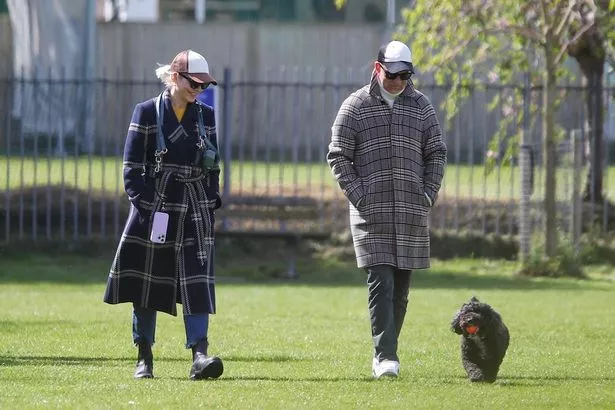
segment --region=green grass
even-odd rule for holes
[[[224,377],[215,381],[192,382],[187,379],[190,364],[189,353],[183,348],[184,338],[182,319],[161,314],[158,321],[154,380],[132,380],[136,352],[130,338],[130,305],[109,306],[102,302],[105,279],[113,249],[94,255],[0,253],[0,408],[209,408],[240,409],[439,408],[444,409],[467,408],[615,408],[615,347],[613,343],[615,286],[610,267],[588,268],[592,281],[513,278],[514,263],[471,260],[436,261],[432,269],[416,273],[406,324],[400,340],[401,378],[393,381],[375,381],[370,378],[371,348],[363,275],[350,263],[311,259],[300,264],[301,279],[293,281],[275,280],[249,281],[239,278],[242,273],[253,278],[253,264],[220,258],[217,315],[213,316],[210,329],[211,351],[221,356],[225,364]],[[474,385],[467,381],[459,359],[458,337],[449,330],[449,323],[460,304],[475,294],[498,309],[511,330],[511,345],[495,385]]]
[[[87,190],[91,187],[94,191],[123,192],[121,157],[95,157],[90,160],[86,157],[61,159],[59,158],[34,160],[33,158],[1,157],[0,162],[0,175],[10,175],[0,186],[0,190],[17,189],[22,186],[43,186],[63,183],[67,186]],[[293,165],[282,163],[245,163],[233,162],[231,177],[231,188],[234,193],[279,195],[305,195],[329,197],[339,195],[339,190],[326,163]],[[497,168],[486,177],[482,166],[450,165],[447,168],[441,198],[456,199],[483,198],[492,200],[518,198],[520,194],[520,177],[518,168],[505,167]],[[558,195],[562,198],[569,198],[571,194],[572,174],[569,170],[559,169],[557,176],[559,186]],[[615,167],[610,167],[605,176],[604,192],[615,192]],[[542,173],[538,170],[535,187],[535,198],[543,195]]]

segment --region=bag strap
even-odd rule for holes
[[[199,135],[201,142],[197,146],[202,149],[203,149],[206,144],[209,149],[214,151],[217,156],[218,154],[218,149],[214,146],[206,132],[203,119],[202,103],[195,101],[197,107],[198,115],[198,123]]]
[[[157,141],[155,155],[156,164],[155,168],[155,172],[159,172],[163,157],[168,151],[164,138],[162,126],[164,118],[164,103],[163,92],[157,96],[155,103],[157,123]],[[207,134],[204,124],[202,105],[199,101],[195,101],[198,113],[198,126],[200,142],[196,144],[199,149],[203,150],[206,146],[215,152],[216,156],[218,156],[218,150],[211,141]]]
[[[167,153],[167,149],[163,134],[162,125],[164,117],[163,97],[163,93],[159,94],[155,101],[156,114],[157,122],[157,141],[155,155],[156,166],[155,167],[155,172],[159,172],[162,163],[162,159],[163,155]]]

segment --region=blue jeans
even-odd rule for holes
[[[155,310],[139,307],[133,305],[132,330],[134,343],[137,344],[142,341],[147,343],[153,345],[155,341],[155,333],[157,312]],[[209,314],[195,314],[191,315],[184,315],[184,320],[186,335],[186,348],[190,348],[199,342],[207,338],[209,319]]]

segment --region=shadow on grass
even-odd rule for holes
[[[218,379],[203,381],[206,383],[214,382],[218,383],[244,381],[254,381],[261,382],[259,381],[282,382],[350,382],[374,382],[374,378],[365,376],[349,377],[290,377],[278,376],[280,377],[272,376],[224,376],[224,375]],[[169,379],[193,382],[193,381],[185,378],[173,377]]]
[[[510,276],[488,275],[477,276],[444,270],[444,271],[419,272],[415,274],[412,284],[413,289],[465,289],[478,290],[489,289],[512,290],[581,290],[588,281],[535,280]],[[104,286],[107,274],[103,269],[93,271],[73,266],[67,270],[60,270],[56,267],[42,270],[30,270],[12,274],[0,272],[0,284],[40,284],[97,285]],[[338,276],[332,273],[332,277],[322,278],[305,272],[300,278],[292,279],[279,278],[273,279],[247,279],[235,277],[218,276],[217,281],[219,286],[241,287],[246,286],[262,285],[274,287],[279,286],[350,287],[365,287],[364,274],[358,270],[352,273],[342,272]],[[596,288],[595,290],[609,290],[606,288]]]
[[[534,386],[542,386],[550,384],[570,381],[583,382],[590,382],[611,381],[615,380],[615,377],[611,376],[606,377],[600,376],[576,376],[572,375],[566,376],[541,376],[505,375],[499,376],[494,383],[480,382],[471,382],[466,376],[456,375],[455,376],[443,377],[437,378],[440,383],[453,385],[466,384],[469,386],[483,386],[487,387],[491,386],[501,388],[510,387],[525,386],[529,387]],[[427,380],[425,377],[421,380]]]
[[[519,375],[515,376],[504,376],[498,379],[494,384],[502,388],[511,387],[530,387],[534,386],[539,387],[552,384],[559,384],[563,382],[588,382],[593,383],[600,382],[615,381],[615,377],[611,376],[606,377],[602,376],[576,376],[572,375],[564,376],[524,376]]]
[[[97,285],[104,286],[114,254],[116,243],[96,243],[76,245],[13,245],[0,248],[0,284],[40,284]],[[218,249],[217,254],[216,271],[218,283],[225,286],[251,286],[255,284],[271,286],[296,286],[365,287],[365,273],[357,268],[354,260],[324,260],[311,255],[301,255],[297,262],[297,275],[291,279],[287,275],[287,264],[283,258],[247,252],[234,252]],[[493,262],[490,271],[474,272],[472,263],[467,268],[456,266],[456,261],[438,263],[438,267],[423,271],[416,271],[413,278],[413,287],[421,289],[470,289],[475,290],[490,289],[525,290],[574,290],[586,287],[588,280],[540,280],[515,276],[511,273],[510,262]]]
[[[136,360],[136,349],[135,352],[135,357],[88,357],[66,356],[0,356],[0,366],[80,366],[84,365],[91,366],[102,366],[117,362],[125,362],[134,363]],[[231,355],[223,357],[224,362],[249,362],[274,363],[308,361],[313,359],[284,355],[267,355],[257,354],[250,356],[235,356]],[[187,358],[156,356],[155,362],[188,362]]]
[[[135,362],[136,357],[127,358],[119,357],[115,358],[103,357],[87,357],[65,356],[0,356],[0,366],[10,367],[11,366],[81,366],[85,365],[90,366],[104,366],[114,362]]]
[[[535,386],[542,386],[550,384],[573,381],[580,382],[608,382],[615,381],[615,376],[577,376],[573,375],[559,376],[547,375],[543,376],[531,375],[502,375],[493,384],[485,383],[472,383],[465,376],[435,377],[440,384],[465,384],[475,386],[491,386],[500,388],[524,386],[528,387]],[[135,357],[88,357],[66,356],[12,356],[0,355],[0,366],[5,367],[71,366],[101,367],[120,362],[129,366],[135,363]],[[363,375],[352,377],[324,376],[316,377],[308,377],[236,375],[234,376],[223,376],[214,382],[257,381],[286,382],[345,382],[349,381],[358,382],[374,382],[374,378]],[[231,356],[223,357],[224,362],[286,362],[303,361],[312,359],[281,355]],[[155,358],[157,362],[187,362],[186,358],[166,357]],[[170,379],[193,382],[192,380],[182,377],[170,377]],[[403,382],[405,378],[402,374],[399,381]],[[165,377],[157,377],[157,379],[168,379]],[[392,379],[387,381],[396,382]]]
[[[568,279],[560,280],[555,279],[545,280],[538,280],[530,278],[515,276],[510,274],[477,275],[470,273],[462,273],[445,269],[433,269],[424,271],[417,271],[413,274],[412,289],[465,289],[476,290],[489,289],[512,290],[576,290],[585,288],[591,280],[572,280]],[[345,271],[330,271],[326,277],[304,273],[299,278],[291,279],[282,278],[266,280],[240,280],[224,277],[219,278],[218,283],[227,286],[251,286],[255,284],[265,284],[269,286],[314,286],[337,287],[365,287],[365,274],[354,267],[351,272]],[[607,291],[608,289],[595,288],[601,290]]]
[[[308,361],[313,360],[312,358],[283,355],[267,355],[258,354],[254,355],[246,356],[230,355],[226,355],[222,358],[225,362],[229,361],[230,362],[283,362]]]
[[[418,272],[414,275],[412,284],[414,288],[435,289],[461,289],[465,288],[474,290],[485,289],[518,290],[574,290],[582,288],[587,281],[553,280],[534,280],[530,278],[519,277],[511,275],[506,276],[500,275],[477,275],[467,274],[445,270],[432,272],[428,271],[422,272]]]
[[[445,270],[416,271],[413,278],[412,286],[416,289],[470,289],[475,290],[490,289],[513,290],[575,290],[584,288],[588,281],[556,280],[536,280],[522,277],[497,275],[475,275]],[[106,280],[108,267],[107,263],[88,260],[84,260],[82,264],[75,262],[63,265],[61,261],[50,261],[46,264],[37,265],[25,262],[21,263],[4,263],[5,271],[0,271],[0,284],[40,284],[95,285],[104,286]],[[286,278],[246,278],[235,276],[224,276],[218,275],[217,282],[219,286],[231,286],[235,287],[261,285],[272,286],[312,286],[335,287],[365,287],[365,274],[354,268],[347,270],[339,271],[333,270],[327,272],[326,277],[320,273],[303,271],[300,277],[292,279]]]

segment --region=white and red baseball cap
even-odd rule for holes
[[[381,63],[389,73],[396,73],[405,71],[414,72],[412,61],[412,57],[410,49],[403,43],[399,41],[392,41],[387,44],[382,46],[379,51],[377,61]]]
[[[211,76],[207,60],[200,54],[192,50],[183,50],[175,56],[170,66],[170,71],[174,72],[183,73],[197,81],[217,85],[217,81]]]

